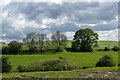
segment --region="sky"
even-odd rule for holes
[[[49,38],[53,32],[54,33],[59,30],[59,31],[63,32],[67,35],[68,39],[68,40],[72,40],[74,35],[76,31],[82,28],[90,28],[99,35],[99,40],[118,40],[118,2],[91,2],[88,0],[88,2],[77,2],[79,1],[73,2],[67,2],[69,1],[64,2],[59,0],[50,2],[44,2],[46,1],[40,2],[31,2],[33,1],[25,2],[11,2],[10,0],[6,0],[2,3],[0,3],[0,8],[2,5],[2,13],[0,23],[2,31],[2,40],[0,40],[0,41],[7,42],[11,41],[12,40],[17,40],[22,41],[22,38],[26,36],[27,34],[31,32],[44,33],[48,35]]]

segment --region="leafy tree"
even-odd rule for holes
[[[15,54],[19,52],[20,52],[20,51],[22,47],[22,43],[21,43],[17,41],[11,41],[8,45],[8,51],[11,53]]]
[[[61,49],[62,49],[66,46],[67,38],[65,34],[59,31],[56,31],[56,33],[53,33],[51,37],[53,45],[54,45],[57,50],[57,51],[61,51]]]
[[[29,48],[29,52],[32,53],[30,52],[35,52],[37,48],[36,46],[37,42],[37,34],[33,32],[28,34],[27,35],[24,39],[23,37],[23,42],[27,43]]]
[[[98,38],[98,34],[97,33],[93,33],[95,32],[93,31],[89,28],[85,28],[87,29],[80,29],[75,33],[74,38],[72,44],[72,49],[75,51],[89,51],[89,52],[93,51],[93,47],[97,47],[98,45],[98,41],[97,43]]]

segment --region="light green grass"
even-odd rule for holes
[[[10,61],[13,66],[13,71],[15,71],[19,64],[20,65],[26,65],[36,61],[40,61],[48,59],[52,59],[62,57],[75,64],[81,67],[94,67],[96,63],[103,55],[108,54],[112,56],[113,56],[114,60],[117,65],[118,61],[118,52],[110,51],[104,51],[102,52],[75,52],[77,53],[73,52],[69,52],[63,53],[65,52],[61,53],[63,52],[53,54],[49,53],[49,54],[30,55],[5,55],[3,56],[8,56]]]

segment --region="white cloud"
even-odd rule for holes
[[[114,41],[118,41],[118,29],[113,29],[115,30],[103,31],[95,31],[98,33],[100,41],[101,40],[107,40]]]
[[[68,40],[73,40],[73,35],[74,37],[75,32],[65,32],[66,37],[67,35]]]
[[[56,25],[54,26],[59,26],[67,22],[70,22],[66,19],[68,19],[67,16],[61,16],[56,19],[48,18],[42,20],[42,24],[47,25],[48,25],[52,23]]]
[[[111,37],[109,34],[110,31],[103,31],[108,29],[111,30],[115,28],[116,29],[118,18],[117,14],[116,13],[116,4],[111,3],[110,5],[106,3],[105,2],[103,7],[99,6],[99,3],[83,3],[85,4],[77,3],[73,4],[69,3],[62,3],[63,6],[60,6],[61,2],[60,0],[59,0],[55,2],[57,4],[53,4],[53,3],[48,5],[47,3],[36,3],[38,4],[28,3],[27,5],[24,3],[21,4],[17,3],[12,3],[3,10],[3,14],[2,14],[4,22],[4,33],[7,35],[9,35],[10,39],[15,38],[20,39],[22,38],[18,35],[24,35],[30,32],[43,32],[43,34],[46,31],[50,32],[46,34],[48,34],[56,31],[57,30],[63,31],[69,37],[67,38],[73,40],[73,36],[75,32],[76,31],[80,28],[88,27],[94,29],[92,30],[97,31],[97,29],[100,36],[100,40],[108,40],[110,38],[116,37],[116,36],[112,34],[116,32],[112,31]],[[112,14],[108,12],[111,10],[113,10]],[[16,35],[13,34],[17,32],[19,33]],[[108,7],[110,7],[110,9],[106,8]],[[115,40],[117,39],[115,38],[114,38]],[[19,37],[14,37],[17,36]],[[55,0],[51,0],[53,1]],[[105,6],[107,5],[107,7]],[[103,12],[104,10],[104,14]]]

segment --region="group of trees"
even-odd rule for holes
[[[23,40],[23,42],[27,43],[28,47],[29,47],[29,51],[31,52],[35,52],[36,49],[40,49],[38,50],[43,51],[45,49],[50,49],[50,48],[52,44],[52,48],[59,52],[60,51],[61,51],[66,47],[67,43],[67,36],[63,33],[59,31],[56,31],[56,33],[53,33],[51,36],[50,41],[49,38],[45,35],[47,34],[32,33],[28,34]],[[92,29],[87,28],[85,29],[81,29],[76,32],[74,36],[74,38],[72,44],[72,50],[75,51],[86,51],[91,52],[93,51],[93,47],[98,47],[98,41],[97,43],[98,38],[98,34],[91,30]]]
[[[45,34],[35,33],[33,32],[26,35],[27,36],[23,38],[23,43],[19,43],[18,41],[14,41],[10,42],[8,46],[9,52],[16,53],[18,53],[20,50],[22,46],[22,44],[27,45],[28,49],[30,53],[34,53],[34,52],[38,51],[42,52],[46,50],[55,50],[57,52],[63,51],[66,47],[68,41],[67,40],[67,36],[63,33],[59,31],[57,31],[50,36],[52,37],[47,37],[47,35]],[[76,32],[74,36],[74,38],[72,42],[72,46],[71,50],[74,51],[82,51],[91,52],[93,51],[93,47],[98,47],[98,41],[97,43],[98,38],[98,34],[93,31],[89,28],[85,28],[87,29],[80,29],[77,31]],[[3,51],[7,49],[6,48],[4,49],[3,50]]]
[[[29,52],[35,52],[36,50],[40,50],[42,53],[44,50],[48,50],[53,48],[54,49],[59,52],[60,50],[61,52],[61,48],[66,46],[67,38],[65,34],[59,31],[56,31],[56,33],[53,33],[51,36],[51,40],[48,38],[46,34],[35,33],[31,33],[27,34],[27,35],[24,39],[23,37],[23,42],[26,43],[27,43],[29,50]]]

